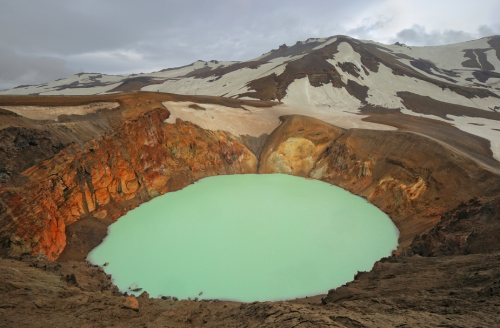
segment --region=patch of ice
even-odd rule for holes
[[[465,132],[481,137],[490,141],[493,157],[500,162],[500,132],[492,129],[500,129],[500,121],[492,120],[481,118],[473,118],[464,116],[448,115],[446,117],[452,120],[452,121],[433,115],[427,115],[414,112],[405,108],[401,108],[401,112],[404,114],[432,119],[445,122],[452,125]],[[480,123],[480,126],[476,125]]]
[[[493,157],[500,162],[500,132],[492,129],[500,129],[500,121],[498,121],[480,118],[473,118],[461,116],[448,115],[448,117],[454,120],[453,125],[454,125],[461,130],[475,135],[481,137],[490,141],[491,145],[491,149],[493,153]],[[468,123],[484,124],[484,126],[480,126]]]
[[[330,84],[324,85],[320,87],[315,87],[311,86],[307,77],[293,81],[287,89],[287,95],[281,100],[289,110],[288,114],[299,114],[313,117],[343,128],[362,128],[378,130],[396,130],[396,128],[385,125],[361,121],[366,115],[360,115],[359,109],[361,102],[356,98],[352,96],[343,88],[335,88]]]
[[[297,106],[286,104],[282,104],[267,108],[261,108],[244,105],[245,110],[210,104],[199,104],[207,110],[197,110],[188,107],[191,102],[164,102],[163,104],[167,107],[171,114],[165,122],[172,124],[178,119],[191,122],[205,129],[226,131],[236,135],[249,135],[257,137],[265,133],[270,134],[280,123],[279,116],[298,114],[317,118],[331,124],[345,128],[363,128],[381,130],[397,130],[390,126],[360,121],[367,116],[344,112],[342,109],[323,108],[312,105],[306,106]]]
[[[369,88],[367,101],[371,104],[391,108],[402,108],[401,98],[397,97],[397,92],[406,91],[420,95],[427,96],[440,101],[487,110],[495,106],[500,105],[500,100],[492,97],[482,98],[477,97],[470,99],[451,91],[448,89],[442,89],[436,85],[422,80],[406,76],[394,75],[391,69],[380,63],[378,73],[371,72],[367,76],[362,69],[359,71],[360,77],[356,78],[338,68],[337,70],[345,83],[348,78]],[[338,45],[339,52],[334,58],[327,61],[335,67],[337,63],[349,61],[360,67],[361,57],[348,43],[344,42]]]
[[[40,85],[8,90],[0,92],[0,94],[23,95],[36,93],[43,94],[47,94],[70,95],[75,94],[82,95],[95,94],[100,92],[98,91],[89,93],[89,90],[95,88],[105,88],[95,90],[103,90],[107,87],[113,85],[109,90],[115,87],[117,82],[121,82],[124,78],[123,76],[101,75],[103,76],[92,80],[91,77],[96,77],[102,74],[82,74],[78,75],[76,74],[67,78]],[[89,84],[95,83],[95,81],[109,84],[108,85],[99,87],[87,88]],[[67,88],[60,90],[60,88],[75,82],[79,82],[78,88]],[[76,90],[87,90],[85,91],[74,91]]]
[[[359,79],[356,81],[361,84],[369,87],[368,96],[367,101],[372,104],[392,108],[397,108],[401,107],[400,101],[396,94],[397,92],[404,91],[410,92],[424,96],[428,96],[436,100],[454,104],[477,108],[489,111],[492,107],[500,105],[500,100],[492,97],[482,98],[477,97],[470,99],[447,89],[443,89],[432,83],[405,76],[399,76],[392,74],[392,70],[384,65],[380,64],[378,73],[372,73],[368,76],[364,76],[363,80]],[[359,74],[364,75],[364,71]]]
[[[265,133],[269,134],[280,124],[279,115],[273,108],[260,108],[248,106],[244,106],[247,110],[242,109],[210,104],[198,104],[207,110],[197,110],[188,107],[192,102],[164,102],[163,105],[170,111],[171,115],[165,122],[173,125],[177,119],[191,122],[205,129],[216,131],[219,130],[229,132],[234,135],[249,135],[257,137]]]
[[[303,78],[297,79],[288,86],[286,95],[282,100],[283,103],[294,106],[308,108],[312,107],[317,108],[321,108],[325,110],[336,109],[340,109],[344,111],[356,112],[361,105],[361,102],[356,98],[350,95],[345,88],[335,88],[332,84],[328,84],[317,87],[311,86],[307,77]]]
[[[105,92],[99,93],[96,95],[103,95],[112,94],[123,93],[120,91],[115,91],[111,92]]]

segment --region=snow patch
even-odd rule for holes
[[[61,90],[57,90],[40,93],[40,95],[93,95],[105,92],[107,92],[119,86],[123,82],[118,82],[120,83],[109,84],[111,85],[92,87],[70,88]]]
[[[350,95],[345,88],[335,88],[332,84],[328,84],[317,87],[311,86],[307,77],[296,80],[290,84],[287,90],[285,98],[282,99],[282,102],[289,105],[307,108],[315,107],[313,108],[332,109],[330,108],[339,109],[345,111],[356,112],[361,105],[361,102],[356,98]]]
[[[210,104],[199,104],[207,110],[197,110],[188,107],[192,102],[163,102],[172,115],[164,122],[174,124],[177,119],[191,122],[205,129],[226,131],[235,135],[249,135],[257,137],[265,133],[270,134],[280,123],[279,116],[298,114],[313,117],[334,125],[344,128],[362,128],[380,130],[396,130],[396,128],[380,124],[366,122],[360,121],[367,115],[360,115],[346,112],[339,108],[334,109],[330,107],[323,108],[312,105],[306,106],[299,105],[282,104],[267,108],[261,108],[248,106],[244,105],[245,110]]]
[[[360,101],[348,93],[345,88],[335,88],[330,84],[324,85],[320,87],[315,87],[311,86],[307,77],[293,81],[287,89],[287,95],[281,100],[288,108],[290,114],[299,114],[313,117],[343,128],[362,128],[378,130],[397,130],[395,128],[385,125],[361,121],[366,115],[360,115],[359,107],[362,105]]]
[[[334,43],[337,39],[337,37],[332,37],[334,38],[330,38],[328,41],[324,40],[327,42],[323,42],[323,44],[317,46],[312,49],[313,50],[318,50],[323,48],[330,44]]]

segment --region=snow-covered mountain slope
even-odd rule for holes
[[[198,61],[189,65],[145,74],[134,74],[127,76],[113,76],[95,73],[79,73],[69,78],[34,86],[22,86],[9,90],[3,90],[0,94],[35,94],[46,95],[97,94],[138,90],[187,94],[196,94],[239,97],[250,97],[265,100],[285,98],[289,86],[302,78],[307,77],[311,86],[318,87],[329,84],[338,89],[343,89],[361,102],[376,105],[385,105],[398,100],[395,91],[408,91],[415,89],[430,90],[436,100],[447,101],[458,93],[461,97],[455,102],[485,109],[491,108],[492,98],[500,97],[500,35],[457,44],[428,47],[410,47],[398,44],[386,45],[371,41],[363,41],[344,36],[327,38],[302,40],[290,47],[284,45],[261,56],[245,62]],[[369,98],[362,98],[354,89],[362,92],[363,87],[368,87]],[[448,92],[439,93],[437,89]]]
[[[175,68],[171,68],[151,73],[132,74],[127,76],[115,75],[116,76],[97,73],[79,73],[67,78],[44,84],[38,85],[21,86],[8,90],[0,91],[0,95],[14,94],[15,95],[90,95],[103,94],[113,92],[124,92],[138,90],[147,85],[154,85],[162,83],[171,78],[184,77],[214,69],[234,64],[236,62],[219,62],[214,60],[209,62],[201,61],[201,60],[188,65]]]
[[[144,74],[134,74],[127,76],[112,76],[95,73],[80,73],[66,79],[35,86],[22,86],[9,90],[3,90],[0,94],[87,95],[138,90],[198,95],[208,95],[291,101],[289,90],[298,89],[293,83],[298,83],[304,93],[309,86],[299,80],[307,77],[310,86],[319,89],[314,92],[319,97],[329,99],[332,92],[326,85],[339,89],[334,94],[350,94],[338,104],[344,105],[346,101],[352,106],[358,103],[401,108],[401,100],[396,93],[405,91],[432,97],[437,100],[484,109],[494,109],[500,96],[500,36],[490,37],[468,42],[443,46],[425,47],[408,47],[404,45],[385,45],[371,41],[358,40],[344,36],[338,36],[322,39],[309,39],[289,47],[284,45],[261,56],[245,62],[198,61],[190,65]],[[320,99],[310,99],[311,106],[324,105]]]
[[[400,122],[388,124],[388,119],[403,115],[408,122],[408,117],[432,119],[457,128],[464,132],[489,140],[492,156],[500,161],[500,35],[457,44],[428,47],[411,47],[399,44],[387,45],[365,40],[358,40],[345,36],[333,37],[300,41],[289,47],[284,45],[261,56],[245,62],[198,61],[190,65],[151,73],[126,76],[111,76],[100,74],[78,74],[69,78],[37,86],[24,86],[0,92],[1,94],[80,95],[101,94],[139,90],[194,95],[224,96],[245,99],[278,100],[294,112],[312,116],[347,127],[375,127],[381,123],[397,127]],[[177,110],[177,118],[188,119],[193,116],[187,111]],[[374,116],[384,112],[385,121],[375,121]],[[360,125],[361,119],[377,124]],[[371,113],[370,118],[363,116]]]

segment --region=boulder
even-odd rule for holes
[[[135,296],[128,296],[123,304],[123,308],[133,310],[137,312],[139,311],[139,304]]]

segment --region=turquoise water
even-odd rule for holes
[[[356,271],[370,271],[374,262],[390,254],[397,246],[398,231],[388,216],[362,198],[324,182],[279,174],[258,175],[248,174],[205,178],[179,191],[165,194],[129,212],[108,228],[108,237],[88,255],[88,261],[100,265],[109,262],[104,271],[112,275],[114,284],[123,292],[131,293],[130,289],[143,288],[135,295],[146,291],[153,297],[164,295],[188,298],[237,300],[245,302],[279,300],[322,294],[351,280]]]

